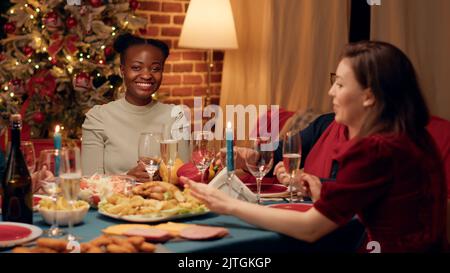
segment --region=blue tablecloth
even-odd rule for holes
[[[218,215],[213,213],[209,213],[205,215],[189,218],[181,219],[176,222],[207,225],[224,227],[229,230],[230,235],[222,239],[209,241],[195,241],[177,240],[166,242],[163,247],[169,252],[184,253],[197,253],[206,252],[211,253],[250,252],[266,253],[283,252],[316,252],[320,251],[333,252],[348,252],[355,251],[360,244],[364,229],[358,220],[354,219],[345,226],[328,235],[315,243],[311,244],[274,232],[261,229],[246,223],[235,217],[231,216]],[[83,223],[74,227],[74,234],[81,237],[80,242],[88,241],[102,234],[101,230],[111,225],[124,223],[124,222],[101,215],[95,210],[90,210],[86,216]],[[44,230],[50,228],[43,220],[39,213],[35,213],[34,218],[34,225],[38,226]]]

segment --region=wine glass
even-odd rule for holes
[[[293,203],[293,180],[295,176],[296,170],[299,169],[300,164],[301,160],[301,140],[300,135],[298,131],[290,131],[285,134],[283,141],[283,164],[289,176],[290,203]],[[300,201],[303,201],[303,199],[300,195]]]
[[[36,159],[34,146],[32,142],[30,141],[21,141],[21,150],[27,165],[28,169],[31,175],[35,170],[36,166]]]
[[[171,172],[178,154],[178,141],[174,139],[165,139],[160,142],[160,147],[161,157],[164,163],[166,164],[168,172],[168,182],[171,183]]]
[[[59,172],[55,172],[57,158],[60,154],[60,150],[54,149],[46,149],[41,151],[39,156],[37,169],[38,173],[38,181],[39,185],[44,191],[49,196],[53,203],[53,207],[56,208],[57,199],[60,196],[61,192],[59,185],[60,180],[59,177],[55,177],[54,174]],[[46,232],[47,237],[56,237],[64,235],[64,231],[58,227],[57,216],[56,217],[57,212],[55,208],[53,211],[52,225]]]
[[[138,153],[139,161],[143,163],[148,174],[150,178],[151,182],[155,173],[159,168],[161,160],[160,155],[159,144],[162,138],[162,133],[145,132],[141,134],[139,140]]]
[[[269,137],[261,137],[250,141],[249,145],[249,149],[246,150],[245,161],[247,167],[251,174],[256,177],[257,187],[257,203],[261,205],[261,197],[260,199],[261,191],[261,183],[263,178],[271,169],[273,165],[273,146],[271,142]]]
[[[81,162],[80,149],[77,147],[70,147],[61,149],[60,162],[61,169],[60,176],[61,180],[60,182],[60,186],[62,194],[69,204],[70,210],[74,210],[74,204],[77,200],[80,189],[80,181],[82,176],[81,167]],[[72,233],[73,227],[73,221],[72,217],[69,217],[68,226],[68,234],[67,239],[72,242],[78,238]]]
[[[201,183],[203,183],[205,171],[209,168],[216,156],[215,151],[214,134],[209,131],[193,131],[192,146],[192,158],[191,156],[192,161],[195,165],[199,171],[201,175]]]

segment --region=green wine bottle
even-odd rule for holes
[[[21,114],[15,114],[11,116],[11,147],[6,166],[5,172],[2,181],[2,215],[3,221],[19,222],[32,224],[33,211],[32,196],[32,180],[23,155],[20,148],[20,137],[22,122]]]

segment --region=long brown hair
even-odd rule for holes
[[[429,120],[429,111],[423,96],[421,90],[414,67],[408,58],[400,49],[386,42],[372,41],[363,41],[347,45],[343,52],[342,57],[349,60],[357,80],[362,87],[371,89],[376,101],[372,113],[369,114],[362,127],[359,136],[361,137],[376,133],[406,133],[415,141],[419,144]]]

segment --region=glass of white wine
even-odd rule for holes
[[[73,210],[74,204],[78,198],[78,194],[80,190],[80,181],[82,176],[81,167],[81,162],[80,149],[77,147],[72,147],[70,148],[63,148],[61,151],[60,162],[61,166],[60,179],[60,186],[63,197],[68,201],[70,209]],[[68,234],[67,238],[69,241],[73,241],[77,239],[73,232],[73,221],[72,217],[69,217],[68,226]]]
[[[293,203],[293,182],[297,169],[299,169],[301,160],[301,140],[300,135],[298,131],[290,131],[286,133],[283,139],[283,164],[289,177],[290,203]],[[300,201],[304,201],[301,195],[300,197]]]
[[[178,153],[178,141],[174,139],[165,139],[160,142],[160,147],[161,157],[163,161],[167,167],[168,173],[168,182],[171,183],[171,172],[176,160]]]
[[[139,139],[138,153],[139,161],[143,163],[151,181],[152,181],[155,173],[159,168],[161,160],[160,155],[160,149],[159,144],[162,139],[162,133],[146,132],[142,132]]]
[[[61,192],[59,185],[60,180],[59,177],[55,177],[54,174],[61,172],[59,171],[55,171],[56,163],[60,154],[60,150],[54,149],[45,149],[40,152],[38,163],[38,167],[37,171],[39,172],[38,177],[39,181],[38,182],[39,186],[42,187],[43,191],[49,196],[53,203],[55,209],[56,207],[57,199]],[[56,209],[53,212],[52,224],[49,230],[46,231],[46,235],[49,237],[57,237],[61,236],[65,234],[63,230],[58,227],[57,217],[57,213]],[[40,173],[42,172],[46,173],[43,175]]]

